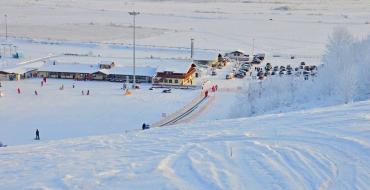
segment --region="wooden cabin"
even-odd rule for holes
[[[194,85],[193,82],[193,78],[194,80],[196,69],[196,65],[192,62],[188,61],[186,62],[176,62],[169,64],[165,64],[161,66],[157,69],[157,73],[154,79],[153,80],[153,85],[162,85],[175,86]]]

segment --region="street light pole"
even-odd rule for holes
[[[5,36],[7,41],[8,36],[8,32],[7,29],[8,31],[7,26],[7,14],[4,15],[5,23]]]
[[[128,13],[130,14],[128,15],[132,15],[133,17],[133,88],[135,88],[136,84],[136,77],[135,68],[136,54],[135,49],[136,51],[136,15],[138,15],[141,13],[133,11]]]

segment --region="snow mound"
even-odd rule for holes
[[[283,114],[231,120],[213,121],[189,125],[182,125],[107,136],[98,136],[36,144],[8,147],[0,149],[0,175],[8,177],[0,179],[0,189],[22,189],[27,188],[42,189],[367,189],[370,185],[370,143],[369,120],[363,119],[370,111],[370,100],[353,104]]]

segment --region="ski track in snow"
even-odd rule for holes
[[[191,124],[185,124],[124,134],[80,138],[29,145],[13,146],[0,149],[0,175],[8,177],[0,179],[0,189],[130,189],[134,188],[143,189],[367,189],[370,184],[370,141],[369,120],[363,118],[370,110],[370,100],[347,106],[340,106],[282,114],[257,117],[233,120],[213,121]]]

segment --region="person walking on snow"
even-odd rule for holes
[[[40,130],[36,129],[36,136],[35,140],[40,140],[39,131]]]
[[[17,93],[20,94],[21,92],[20,88],[17,88]]]
[[[34,93],[37,97],[38,95],[38,93],[36,89],[34,92]]]
[[[88,90],[87,89],[87,94],[85,95],[90,95],[90,91]]]
[[[41,81],[41,87],[43,87],[44,81]]]
[[[46,84],[46,79],[47,81],[46,77],[43,77],[44,84],[45,82]]]
[[[82,89],[81,94],[84,95],[84,91]]]

